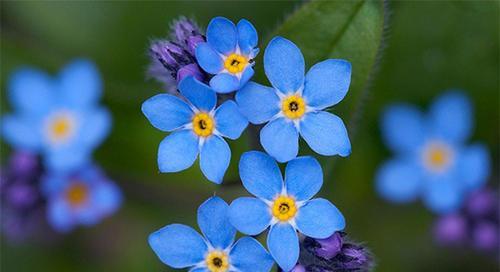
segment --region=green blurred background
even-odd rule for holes
[[[124,206],[116,215],[93,228],[81,229],[51,241],[33,240],[21,245],[12,246],[1,240],[1,271],[170,271],[156,257],[147,245],[147,236],[156,229],[174,222],[195,225],[196,207],[214,192],[228,201],[245,193],[237,181],[237,162],[240,154],[249,148],[247,135],[231,143],[233,157],[225,185],[217,187],[204,179],[197,166],[178,174],[159,174],[156,164],[157,145],[165,135],[151,126],[140,112],[141,102],[161,91],[158,83],[145,81],[145,69],[148,63],[146,51],[150,39],[164,37],[168,31],[169,22],[180,15],[192,16],[204,27],[213,16],[221,15],[232,19],[247,18],[256,26],[262,40],[301,3],[280,1],[238,2],[233,1],[127,2],[53,2],[1,2],[1,43],[0,54],[2,97],[2,113],[8,110],[5,94],[7,77],[19,65],[33,65],[54,73],[64,64],[76,57],[89,58],[97,63],[105,83],[104,103],[111,109],[114,117],[113,133],[96,153],[96,159],[123,189],[126,199]],[[353,152],[348,159],[338,159],[320,194],[335,203],[346,217],[348,233],[356,240],[365,242],[376,257],[376,271],[498,271],[498,260],[491,256],[484,256],[471,250],[443,248],[434,245],[430,232],[434,216],[419,203],[398,206],[382,201],[373,191],[373,175],[380,163],[391,155],[381,143],[378,122],[381,110],[391,102],[404,101],[420,105],[424,108],[442,91],[449,88],[462,88],[469,94],[475,104],[476,126],[472,141],[483,141],[490,149],[494,167],[489,185],[498,187],[499,137],[499,1],[455,2],[405,2],[389,2],[389,24],[385,34],[385,49],[367,94],[357,109],[345,107],[338,114],[349,122]],[[6,158],[7,150],[2,144],[2,158]],[[345,103],[353,104],[348,95]]]

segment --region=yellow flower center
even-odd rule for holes
[[[287,221],[291,219],[296,215],[297,211],[297,209],[295,201],[292,197],[281,195],[275,199],[273,204],[272,207],[272,213],[274,217],[281,221]]]
[[[66,191],[65,195],[66,199],[70,205],[76,207],[80,206],[85,203],[88,199],[88,188],[84,183],[80,182],[76,181],[78,182],[73,182],[73,183]]]
[[[64,141],[68,139],[71,135],[73,131],[74,127],[74,121],[70,115],[63,113],[64,114],[59,114],[55,116],[49,121],[48,128],[48,133],[50,141],[55,143],[59,143]]]
[[[239,73],[243,71],[248,63],[248,59],[244,56],[236,54],[233,53],[225,59],[224,66],[226,70],[233,74]]]
[[[193,130],[198,136],[203,137],[207,137],[211,135],[212,135],[215,126],[214,121],[214,120],[208,113],[200,112],[194,116],[192,121],[193,129]]]
[[[434,171],[441,171],[445,169],[451,163],[452,157],[452,151],[447,145],[440,143],[430,143],[424,153],[424,164],[430,169]]]
[[[229,265],[230,267],[228,255],[225,252],[217,250],[213,250],[206,256],[205,260],[207,268],[210,272],[225,272],[229,270]]]
[[[298,95],[291,95],[282,100],[282,111],[285,116],[291,119],[296,119],[300,118],[304,115],[306,107],[304,99],[300,96]]]

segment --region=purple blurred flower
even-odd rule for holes
[[[165,88],[168,92],[175,93],[177,89],[177,84],[184,78],[188,76],[193,76],[197,79],[208,84],[207,78],[207,74],[201,70],[196,61],[194,54],[196,46],[201,42],[205,42],[205,38],[201,33],[200,29],[192,20],[182,17],[173,23],[171,30],[170,40],[156,40],[151,42],[150,51],[151,62],[148,71],[148,75],[158,81],[163,83]]]
[[[466,236],[467,228],[467,222],[462,216],[455,214],[452,215],[449,215],[439,218],[434,227],[434,234],[437,241],[442,244],[458,244],[462,243]]]

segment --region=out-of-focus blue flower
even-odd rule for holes
[[[1,132],[5,140],[16,149],[42,154],[48,168],[59,171],[70,171],[88,162],[93,149],[107,136],[111,124],[109,112],[98,105],[102,89],[102,83],[99,75],[93,63],[85,60],[77,60],[64,67],[57,78],[52,78],[41,71],[29,68],[20,69],[11,76],[8,88],[8,98],[14,111],[2,117],[1,122]]]
[[[56,231],[63,232],[68,232],[78,225],[92,226],[96,224],[106,217],[117,211],[122,202],[122,193],[115,183],[111,181],[95,166],[88,166],[74,172],[66,173],[53,172],[45,177],[42,186],[43,191],[46,195],[47,201],[47,218],[50,224]]]
[[[254,64],[253,60],[258,53],[258,48],[256,48],[258,41],[258,35],[256,30],[250,22],[244,19],[240,20],[236,26],[229,19],[222,17],[217,17],[211,20],[207,28],[207,42],[198,44],[196,48],[196,59],[203,70],[210,74],[215,75],[210,81],[210,86],[218,93],[228,93],[238,90],[243,87],[254,74],[253,66]]]
[[[336,231],[341,230],[345,227],[345,221],[343,216],[340,212],[330,201],[321,198],[311,199],[321,188],[323,181],[323,175],[321,167],[317,160],[312,157],[299,157],[289,162],[286,167],[284,180],[275,160],[265,153],[252,151],[242,154],[239,166],[240,176],[244,186],[249,192],[258,198],[242,197],[233,201],[230,206],[229,213],[230,221],[239,231],[248,235],[257,235],[270,227],[267,242],[268,250],[281,268],[286,271],[290,271],[296,264],[299,257],[299,242],[297,231],[307,236],[321,239],[329,237]]]
[[[305,64],[303,56],[299,48],[293,42],[281,37],[276,37],[270,42],[265,51],[264,58],[264,67],[267,77],[272,84],[272,88],[261,85],[254,82],[250,82],[238,91],[235,98],[242,112],[252,124],[260,124],[267,123],[260,132],[260,141],[265,150],[279,162],[285,162],[297,157],[299,134],[315,152],[325,156],[339,155],[345,157],[351,153],[351,147],[346,128],[340,117],[323,110],[340,102],[346,94],[350,85],[351,69],[350,63],[344,60],[336,59],[329,59],[314,65],[304,77]]]
[[[431,106],[429,114],[425,115],[413,106],[401,104],[390,106],[382,116],[382,134],[385,144],[396,154],[395,158],[390,160],[380,167],[376,177],[376,187],[381,196],[393,202],[409,202],[421,195],[428,208],[437,213],[449,213],[459,209],[467,193],[482,186],[486,181],[490,171],[490,161],[486,147],[480,144],[466,146],[465,142],[470,135],[473,127],[472,108],[469,100],[464,94],[457,92],[448,92],[439,97]]]
[[[168,225],[150,235],[149,240],[150,246],[162,262],[174,268],[190,268],[189,271],[204,272],[224,272],[228,271],[253,272],[263,272],[270,271],[274,262],[259,242],[250,237],[244,237],[235,242],[236,229],[230,223],[228,219],[228,204],[219,197],[213,196],[206,201],[198,208],[198,224],[203,236],[190,227],[179,224]]]
[[[200,167],[204,175],[211,181],[220,184],[229,165],[231,154],[229,146],[222,137],[226,137],[233,140],[239,138],[248,123],[245,117],[240,113],[236,104],[232,101],[226,101],[216,109],[216,94],[210,87],[200,82],[193,77],[187,77],[179,85],[180,93],[186,98],[187,102],[175,96],[167,94],[159,94],[145,101],[142,106],[142,111],[154,127],[160,130],[173,132],[160,143],[158,154],[158,165],[161,172],[177,172],[189,168],[200,154]]]

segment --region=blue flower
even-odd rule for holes
[[[376,178],[376,187],[381,196],[393,202],[409,202],[420,196],[428,208],[437,213],[447,213],[457,210],[460,206],[464,197],[469,191],[479,188],[485,183],[490,171],[490,162],[487,150],[483,145],[477,143],[466,147],[465,142],[472,132],[472,108],[469,100],[464,94],[457,92],[449,92],[439,97],[431,106],[430,111],[427,115],[422,114],[417,108],[409,105],[401,104],[390,106],[384,113],[382,117],[382,136],[385,143],[396,154],[394,158],[383,164],[378,171]]]
[[[298,140],[300,134],[312,149],[319,154],[329,156],[333,155],[348,156],[352,150],[344,123],[339,117],[322,110],[340,102],[346,94],[350,83],[351,69],[350,63],[344,60],[329,59],[313,66],[304,77],[304,59],[298,47],[290,41],[281,37],[276,37],[267,46],[264,56],[264,66],[265,72],[273,87],[266,87],[251,81],[236,94],[236,100],[241,111],[252,124],[262,124],[268,122],[262,129],[260,133],[260,141],[265,150],[279,162],[286,162],[296,157],[298,153]]]
[[[205,272],[265,272],[270,270],[274,262],[259,242],[250,237],[244,237],[235,242],[236,229],[230,223],[228,219],[228,204],[219,197],[213,196],[206,201],[198,208],[198,224],[204,238],[191,227],[179,224],[168,225],[150,235],[149,240],[150,246],[163,263],[174,268],[192,268],[188,271]]]
[[[336,231],[341,230],[345,227],[345,221],[343,216],[337,208],[329,201],[321,198],[311,199],[321,188],[323,181],[323,175],[321,167],[317,160],[312,157],[299,157],[289,162],[286,167],[284,182],[277,162],[263,152],[251,151],[242,155],[239,166],[240,176],[244,186],[249,192],[257,197],[241,197],[232,202],[229,209],[229,217],[232,224],[241,232],[248,235],[256,235],[271,227],[267,239],[267,245],[271,254],[281,268],[286,271],[290,271],[296,264],[299,256],[299,242],[297,231],[307,236],[320,239],[327,238]]]
[[[25,150],[42,154],[48,168],[59,171],[68,171],[73,170],[89,162],[93,150],[107,135],[110,129],[111,121],[108,111],[98,105],[102,89],[102,83],[97,70],[91,62],[83,60],[77,60],[64,67],[57,78],[52,78],[41,71],[29,68],[20,69],[12,75],[8,87],[8,97],[15,113],[3,116],[1,122],[1,131],[4,139],[16,149]]]
[[[258,40],[258,36],[255,28],[250,22],[244,19],[240,20],[236,26],[229,20],[223,17],[217,17],[212,19],[207,28],[207,42],[201,43],[197,45],[195,55],[199,64],[207,73],[215,75],[210,81],[210,86],[218,93],[228,93],[242,88],[254,74],[252,67],[254,65],[253,60],[258,52],[257,46]]]
[[[239,111],[236,104],[232,101],[227,101],[216,108],[216,95],[214,91],[191,76],[184,79],[179,85],[180,93],[186,98],[187,102],[175,96],[167,94],[159,94],[145,101],[142,106],[142,111],[154,127],[164,131],[173,132],[160,143],[158,154],[158,164],[161,172],[177,172],[191,167],[200,152],[200,166],[203,173],[210,181],[220,184],[229,165],[231,154],[229,146],[222,137],[237,139],[249,123]]]
[[[88,166],[79,170],[69,173],[54,172],[45,177],[42,184],[42,190],[46,194],[47,202],[47,215],[50,225],[56,230],[60,232],[68,232],[78,225],[83,225],[88,226],[96,224],[106,217],[114,213],[120,207],[122,200],[122,194],[118,187],[111,181],[106,178],[99,168],[92,166]]]

